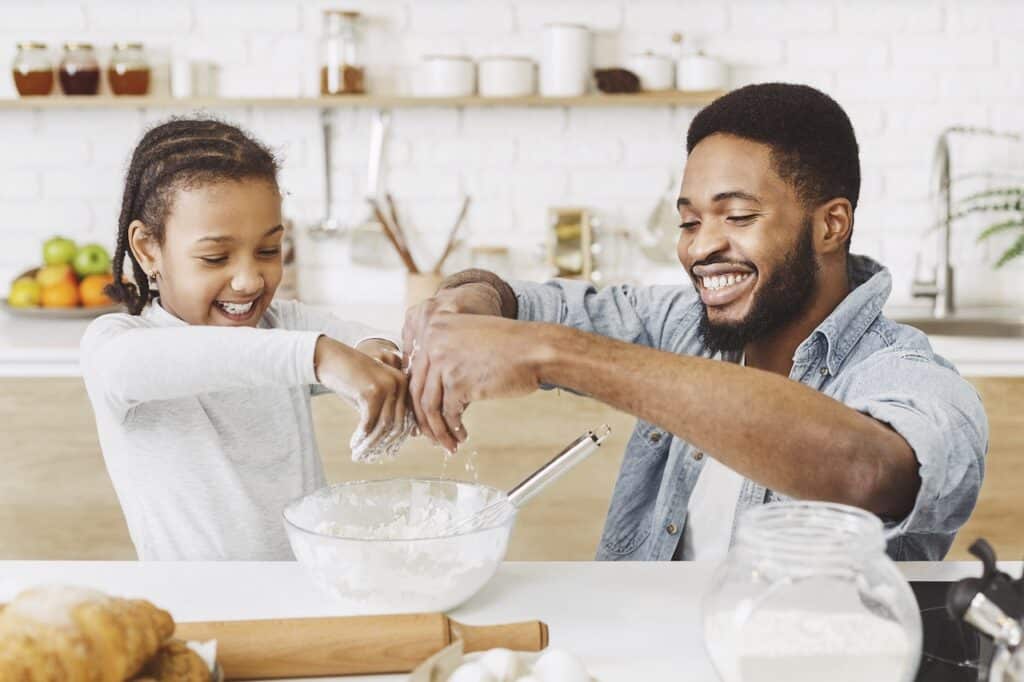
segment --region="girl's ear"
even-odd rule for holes
[[[128,227],[128,240],[130,249],[148,276],[153,277],[160,269],[160,251],[159,246],[153,238],[150,232],[140,220],[133,220]]]

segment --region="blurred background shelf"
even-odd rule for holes
[[[422,107],[610,107],[701,106],[711,102],[723,92],[719,91],[696,91],[692,92],[671,91],[616,95],[593,94],[576,97],[546,97],[537,95],[505,98],[472,96],[464,97],[422,97],[403,95],[353,95],[330,97],[294,98],[255,97],[233,98],[180,98],[141,96],[50,96],[0,99],[0,109],[101,109],[158,108],[191,109],[237,107],[317,107],[411,108]]]

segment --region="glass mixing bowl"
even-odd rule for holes
[[[348,482],[325,487],[289,503],[282,512],[292,551],[316,584],[338,601],[347,614],[374,614],[448,611],[465,602],[491,579],[504,558],[516,515],[511,510],[479,528],[452,534],[451,526],[507,495],[494,487],[459,481],[424,478],[397,478],[381,480]]]

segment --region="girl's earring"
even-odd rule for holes
[[[154,272],[148,275],[149,285],[154,288],[157,286],[157,277],[158,273]]]

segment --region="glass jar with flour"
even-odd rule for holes
[[[848,682],[911,682],[918,668],[922,643],[922,628],[917,604],[909,585],[885,552],[886,543],[881,521],[869,512],[840,504],[795,501],[773,503],[753,509],[741,517],[734,545],[720,568],[704,601],[705,646],[724,682],[812,681]]]

